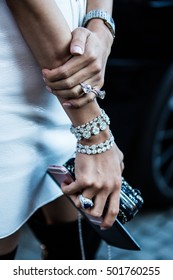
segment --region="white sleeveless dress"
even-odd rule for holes
[[[76,141],[69,130],[70,126],[70,121],[55,96],[47,92],[41,75],[41,71],[22,37],[8,8],[5,0],[0,0],[0,238],[3,238],[13,233],[22,226],[33,213],[41,206],[57,198],[62,194],[60,189],[46,173],[47,168],[49,164],[62,164],[72,155],[75,150]],[[67,20],[69,25],[72,30],[81,24],[86,8],[86,0],[55,0]]]

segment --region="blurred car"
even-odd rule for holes
[[[127,181],[134,187],[139,187],[145,200],[144,206],[152,208],[170,206],[173,202],[173,45],[172,41],[173,15],[173,0],[166,1],[134,0],[114,0],[114,9],[113,14],[116,24],[116,36],[106,71],[105,86],[107,94],[105,100],[100,102],[100,107],[104,102],[104,108],[111,118],[111,128],[114,134],[116,142],[123,152],[125,156],[125,169],[123,174]]]

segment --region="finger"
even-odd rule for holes
[[[84,186],[82,186],[76,181],[72,182],[72,183],[67,185],[67,184],[63,182],[61,185],[61,188],[63,192],[67,195],[76,195],[80,193],[83,187]]]
[[[106,212],[104,216],[103,221],[101,225],[102,228],[105,229],[106,229],[112,226],[113,224],[114,223],[119,211],[119,200],[120,202],[119,196],[119,192],[117,191],[113,193],[112,193],[109,198],[109,203],[108,203]]]
[[[67,99],[67,100],[79,98],[84,95],[84,93],[81,88],[79,84],[78,86],[74,87],[75,88],[63,90],[51,89],[51,92],[55,95],[60,98]]]
[[[89,188],[87,188],[82,191],[82,195],[87,198],[92,200],[92,198],[93,200],[96,195],[97,191],[95,188],[91,187]]]
[[[62,90],[52,89],[46,87],[48,91],[52,93],[58,97],[66,100],[63,104],[64,107],[80,108],[89,103],[95,100],[96,96],[94,92],[91,92],[87,94],[84,93],[80,85],[78,83],[78,85],[71,89]]]
[[[68,188],[69,184],[65,183],[67,182],[62,182],[61,187],[61,188],[63,192],[74,204],[77,208],[80,208],[81,204],[80,206],[79,195],[78,193],[76,194],[71,194],[68,192]],[[70,188],[71,188],[71,184],[70,183]]]
[[[59,76],[60,69],[59,69],[60,67],[50,70],[51,69],[42,69],[43,80],[44,80],[47,85],[48,83],[49,82],[55,82]]]
[[[80,206],[79,195],[68,195],[69,198],[77,208],[80,208],[81,204]]]
[[[44,81],[47,82],[53,82],[58,81],[64,79],[66,79],[70,77],[74,74],[78,72],[82,69],[83,69],[89,65],[93,62],[92,58],[90,58],[86,56],[81,56],[80,60],[78,57],[73,56],[72,58],[62,65],[56,68],[50,70],[48,69],[42,69],[42,73]],[[96,71],[95,69],[94,71]]]
[[[91,84],[92,87],[101,88],[103,85],[104,81],[100,75],[101,74],[96,72],[98,71],[94,71],[94,68],[92,68],[92,64],[88,65],[88,67],[83,67],[78,71],[73,73],[66,70],[67,71],[66,73],[67,75],[60,79],[60,76],[57,76],[59,75],[56,71],[54,75],[57,75],[56,78],[54,76],[54,80],[50,75],[50,79],[46,79],[44,78],[46,85],[52,89],[62,90],[71,89],[78,85],[79,85],[80,82],[87,83]],[[74,66],[73,69],[72,71],[74,71]]]
[[[84,54],[85,50],[85,47],[87,39],[89,35],[89,31],[86,28],[80,27],[76,29],[72,32],[72,39],[70,47],[70,51],[72,55],[80,55]]]
[[[81,108],[87,104],[93,102],[96,98],[95,94],[93,93],[89,93],[91,94],[84,95],[81,97],[77,99],[71,99],[67,101],[66,100],[63,104],[64,107],[68,107],[76,109]]]
[[[93,216],[99,218],[103,216],[103,214],[105,207],[107,199],[107,194],[104,194],[103,192],[98,194],[97,194],[94,200],[94,206],[90,209],[87,210],[88,213]]]

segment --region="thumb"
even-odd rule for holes
[[[89,33],[87,29],[80,27],[78,28],[76,28],[72,33],[72,40],[70,46],[70,53],[73,55],[83,55],[85,51],[85,47]]]

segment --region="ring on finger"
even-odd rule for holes
[[[103,90],[101,90],[94,88],[93,87],[92,92],[94,92],[96,96],[97,97],[103,100],[105,98],[106,94],[107,93]]]
[[[106,94],[106,92],[98,89],[97,88],[93,88],[90,84],[80,83],[81,86],[84,93],[87,94],[91,93],[92,91],[95,95],[95,96],[101,99],[104,99]]]
[[[85,94],[88,94],[92,92],[92,86],[89,84],[80,83],[80,85],[82,89]]]
[[[84,197],[81,193],[79,196],[79,200],[82,208],[85,209],[89,209],[93,207],[94,205],[93,201],[91,199]]]

